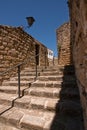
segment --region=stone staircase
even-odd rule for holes
[[[18,82],[16,76],[9,79],[11,80],[7,81],[4,81],[2,85],[1,87],[0,85],[0,130],[84,130],[83,126],[82,109],[81,107],[79,93],[77,85],[73,66],[69,66],[63,67],[59,66],[55,66],[53,67],[47,67],[45,70],[40,68],[39,70],[37,80],[35,77],[35,72],[32,68],[30,72],[29,73],[29,68],[25,68],[21,73],[21,96],[19,99],[17,93]]]

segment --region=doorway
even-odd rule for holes
[[[35,51],[36,55],[35,53],[36,57],[36,64],[39,65],[39,49],[40,47],[37,43],[35,46]]]

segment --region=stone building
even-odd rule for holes
[[[57,40],[58,55],[58,63],[61,65],[66,65],[71,64],[71,60],[72,62],[71,57],[71,53],[70,38],[70,23],[68,22],[69,23],[65,23],[62,25],[56,30]]]
[[[48,49],[48,56],[49,66],[53,66],[53,64],[54,52],[52,50]]]
[[[48,64],[47,49],[47,47],[42,44],[38,41],[28,34],[20,27],[16,27],[6,26],[0,25],[0,73],[6,71],[7,69],[12,67],[20,63],[25,61],[25,60],[27,61],[27,65],[35,66],[35,64],[36,62],[38,66],[44,66]],[[1,82],[3,80],[2,78]]]
[[[70,15],[71,27],[71,41],[73,57],[73,61],[75,66],[76,73],[78,86],[79,86],[81,101],[82,103],[84,116],[85,130],[87,130],[87,0],[69,0],[68,3]]]

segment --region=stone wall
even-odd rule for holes
[[[56,30],[57,40],[58,55],[58,63],[61,65],[67,65],[72,64],[71,52],[70,39],[70,23],[65,23],[62,25]]]
[[[73,57],[73,61],[75,66],[77,78],[78,85],[79,87],[80,93],[83,109],[84,116],[85,130],[87,130],[87,0],[70,0],[68,1],[70,13],[71,29],[71,39],[72,47]]]
[[[48,57],[49,66],[58,66],[58,57],[53,57],[53,59],[49,59]]]
[[[47,48],[42,44],[24,31],[21,27],[17,27],[5,26],[0,25],[0,74],[5,71],[9,68],[10,68],[22,62],[24,62],[24,60],[30,61],[28,62],[27,63],[28,67],[29,65],[31,66],[35,66],[36,58],[35,60],[35,55],[39,53],[39,56],[37,56],[37,65],[42,66],[47,65],[47,60],[48,62],[47,55]],[[3,81],[4,77],[2,76],[0,76],[0,81]],[[7,79],[10,75],[9,76],[5,76]],[[24,67],[23,65],[21,69]]]

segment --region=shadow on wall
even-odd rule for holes
[[[80,97],[78,87],[76,83],[76,79],[74,70],[74,66],[68,65],[70,66],[65,66],[64,70],[62,70],[63,72],[63,81],[61,86],[62,88],[60,93],[59,96],[60,99],[56,105],[56,113],[51,126],[50,130],[84,130],[83,119],[82,113],[82,109],[80,101]]]

